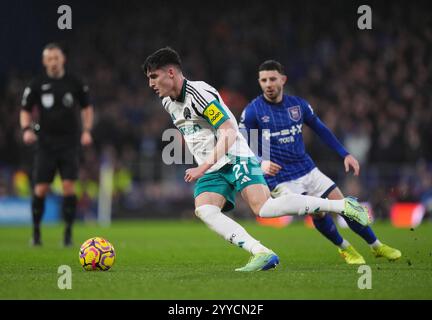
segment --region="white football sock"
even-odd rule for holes
[[[382,243],[377,239],[376,241],[369,245],[373,248],[376,248],[382,245]]]
[[[254,255],[263,252],[269,252],[272,251],[262,245],[261,245],[259,241],[251,237],[242,226],[222,213],[219,207],[212,205],[204,205],[196,208],[195,213],[209,228],[230,242],[246,250]]]
[[[288,215],[295,215],[316,214],[320,212],[331,212],[340,213],[344,211],[344,200],[329,200],[311,196],[292,194],[286,194],[274,199],[270,198],[266,201],[260,210],[259,215],[261,217],[278,217]]]
[[[343,242],[339,245],[337,246],[341,249],[346,249],[350,244],[347,240],[343,239]]]

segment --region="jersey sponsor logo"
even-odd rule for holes
[[[44,107],[48,109],[51,108],[54,104],[54,95],[51,93],[45,93],[47,94],[42,94],[41,98],[41,102],[43,106]]]
[[[300,106],[295,106],[288,108],[289,117],[294,121],[299,121],[301,118],[301,111]]]
[[[266,129],[267,130],[263,130],[262,135],[263,136],[265,140],[270,140],[270,137],[274,135],[271,132],[270,134],[270,130]]]
[[[271,133],[271,137],[277,137],[281,136],[278,140],[280,144],[288,143],[292,143],[295,142],[295,136],[302,133],[302,124],[297,124],[299,125],[294,125],[289,128],[280,131],[274,132]]]
[[[210,123],[214,126],[221,120],[224,116],[223,112],[213,103],[206,108],[204,114],[208,119]]]
[[[191,119],[191,112],[189,108],[187,107],[186,106],[183,112],[183,117],[186,119]]]
[[[299,125],[293,125],[289,128],[274,132],[271,133],[271,137],[274,137],[284,135],[292,135],[301,134],[302,132],[302,124],[297,124]]]
[[[178,128],[179,130],[184,136],[193,134],[201,130],[202,129],[200,125],[198,124],[193,124],[195,125],[183,126]]]
[[[278,140],[280,144],[292,143],[296,141],[295,140],[293,136],[286,136],[288,137],[279,138]]]
[[[44,91],[49,90],[51,88],[51,84],[49,83],[45,84],[42,84],[41,86],[41,90]]]
[[[72,106],[74,102],[74,101],[73,97],[71,93],[67,93],[63,96],[63,100],[62,100],[65,107],[72,107]]]

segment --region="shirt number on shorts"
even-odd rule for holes
[[[237,179],[238,181],[240,177],[244,174],[249,174],[249,170],[248,169],[247,164],[245,161],[241,161],[240,164],[237,164],[233,166],[233,169],[236,181]],[[241,172],[242,166],[244,172]]]

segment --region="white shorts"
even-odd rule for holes
[[[307,195],[324,198],[327,198],[328,194],[337,187],[335,183],[328,177],[321,172],[318,168],[315,168],[307,174],[295,180],[284,182],[279,184],[272,190],[271,195],[276,198],[282,195],[291,193]]]

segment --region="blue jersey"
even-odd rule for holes
[[[280,165],[282,168],[276,176],[265,176],[270,189],[283,182],[297,179],[308,173],[315,168],[315,164],[306,151],[302,135],[303,123],[312,128],[323,140],[328,145],[338,153],[342,158],[349,154],[342,145],[326,126],[319,119],[308,102],[301,98],[293,96],[284,95],[282,101],[276,104],[268,101],[261,95],[247,105],[243,112],[239,126],[243,133],[248,135],[252,150],[256,152],[258,157],[264,160],[270,160]],[[259,129],[254,131],[250,129]]]

